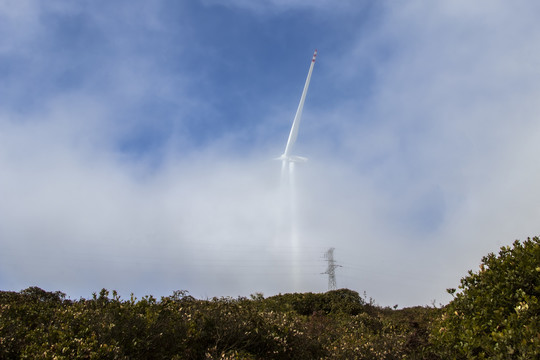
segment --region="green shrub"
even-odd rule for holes
[[[82,299],[75,301],[65,300],[62,293],[45,291],[38,288],[31,288],[18,292],[0,292],[0,359],[70,359],[74,358],[97,359],[194,359],[214,358],[235,359],[300,359],[381,358],[390,358],[415,353],[407,349],[410,330],[408,321],[401,324],[384,315],[371,315],[363,311],[364,304],[356,292],[344,289],[321,294],[287,294],[266,299],[260,294],[249,299],[215,298],[211,300],[197,300],[181,291],[158,301],[149,295],[141,299],[122,300],[113,290],[112,298],[105,288],[88,300]]]
[[[357,292],[347,289],[341,289],[325,292],[327,293],[296,293],[272,296],[264,300],[258,300],[263,302],[264,306],[275,311],[293,311],[301,315],[310,315],[321,312],[325,314],[337,314],[356,315],[364,312],[366,304]]]
[[[512,247],[502,247],[498,255],[490,254],[483,258],[479,272],[475,273],[469,271],[468,276],[461,280],[460,291],[456,294],[450,304],[445,307],[443,314],[433,333],[434,342],[438,345],[442,354],[450,358],[505,359],[527,359],[540,358],[540,244],[539,237],[522,242],[516,240]],[[452,295],[456,289],[447,289]]]

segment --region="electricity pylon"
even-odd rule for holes
[[[330,247],[324,255],[328,264],[327,269],[323,274],[328,274],[328,290],[336,290],[337,288],[335,272],[335,268],[340,267],[341,267],[341,265],[337,265],[335,262],[333,253],[335,249]]]

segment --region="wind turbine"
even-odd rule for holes
[[[282,161],[281,179],[282,187],[282,199],[285,211],[280,216],[286,215],[280,220],[281,225],[280,228],[290,235],[290,244],[292,252],[293,279],[293,286],[297,289],[300,284],[299,261],[299,254],[300,250],[296,216],[296,197],[294,179],[294,168],[296,162],[304,162],[308,160],[304,157],[296,156],[291,154],[294,145],[297,138],[305,100],[318,50],[315,50],[308,73],[299,104],[293,122],[286,145],[284,153],[277,159]],[[286,219],[285,223],[281,222]],[[286,228],[282,228],[283,224]]]

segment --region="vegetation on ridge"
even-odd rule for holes
[[[480,271],[462,279],[459,292],[449,289],[455,296],[452,302],[443,308],[417,307],[396,310],[380,307],[351,290],[343,289],[320,294],[311,293],[278,295],[266,298],[259,293],[247,298],[216,298],[209,300],[197,300],[181,290],[159,300],[149,296],[124,300],[113,291],[111,295],[105,288],[91,299],[68,300],[62,292],[48,292],[34,286],[19,292],[0,292],[0,359],[273,359],[436,359],[537,358],[540,354],[539,294],[540,290],[540,246],[538,237],[522,242],[516,241],[512,247],[503,247],[498,256],[491,254],[483,258]]]
[[[445,354],[454,358],[503,359],[540,359],[540,238],[535,237],[522,243],[515,241],[512,247],[502,247],[498,256],[491,254],[484,257],[477,273],[469,271],[468,276],[461,280],[460,291],[456,296],[456,289],[447,289],[455,297],[446,307],[434,331],[438,346],[445,350]]]

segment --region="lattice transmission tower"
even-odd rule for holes
[[[327,250],[327,251],[324,255],[325,258],[328,264],[327,269],[323,274],[328,274],[328,290],[336,290],[337,288],[335,270],[337,267],[341,267],[341,265],[337,265],[334,259],[334,252],[335,248],[331,248]]]

